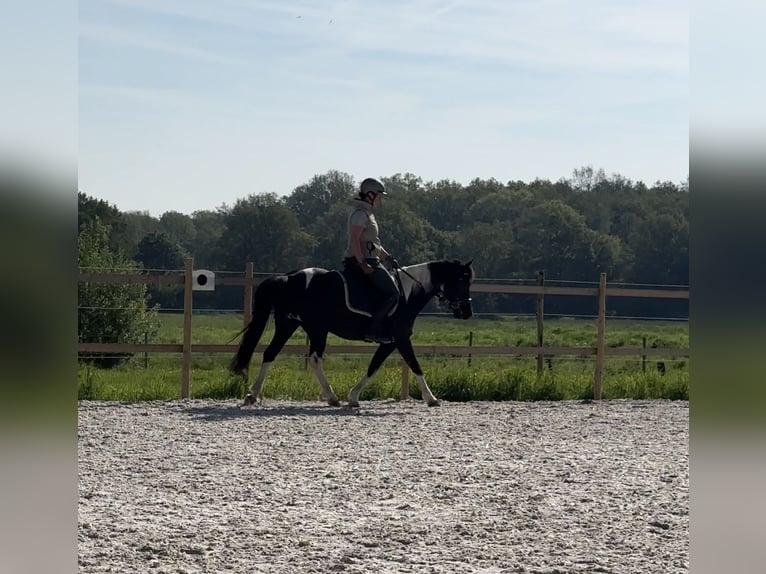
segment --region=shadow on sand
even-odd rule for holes
[[[340,407],[317,405],[280,405],[270,406],[268,404],[243,407],[239,405],[199,406],[190,405],[184,409],[189,416],[198,420],[215,421],[249,418],[282,417],[382,417],[396,415],[401,413],[372,410],[364,408],[352,408],[345,405]]]

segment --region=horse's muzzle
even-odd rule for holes
[[[472,309],[471,298],[460,300],[450,302],[449,306],[453,313],[453,317],[459,319],[469,319],[472,315]]]

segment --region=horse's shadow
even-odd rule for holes
[[[224,405],[218,406],[195,406],[191,405],[184,409],[189,416],[197,420],[212,421],[234,420],[248,418],[297,417],[382,417],[396,414],[389,412],[373,411],[345,406],[338,407],[326,406],[274,406],[262,405],[243,407],[239,405],[228,406]]]

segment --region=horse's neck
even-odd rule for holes
[[[435,292],[435,286],[433,285],[428,263],[424,263],[416,265],[408,266],[403,268],[404,273],[399,273],[402,284],[405,299],[409,301],[413,292],[423,290],[423,296],[429,299]]]

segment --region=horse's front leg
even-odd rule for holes
[[[439,406],[440,402],[432,393],[424,377],[423,372],[415,355],[410,338],[402,338],[397,340],[395,344],[402,357],[416,377],[423,399],[428,406]]]
[[[388,356],[391,354],[395,347],[395,343],[388,343],[380,345],[371,360],[366,373],[354,387],[349,391],[348,398],[349,407],[359,407],[359,395],[364,387],[374,375]]]
[[[326,348],[327,332],[313,332],[309,334],[310,344],[308,362],[316,377],[322,390],[323,398],[332,406],[340,406],[340,402],[337,396],[333,390],[323,370],[323,354]]]

